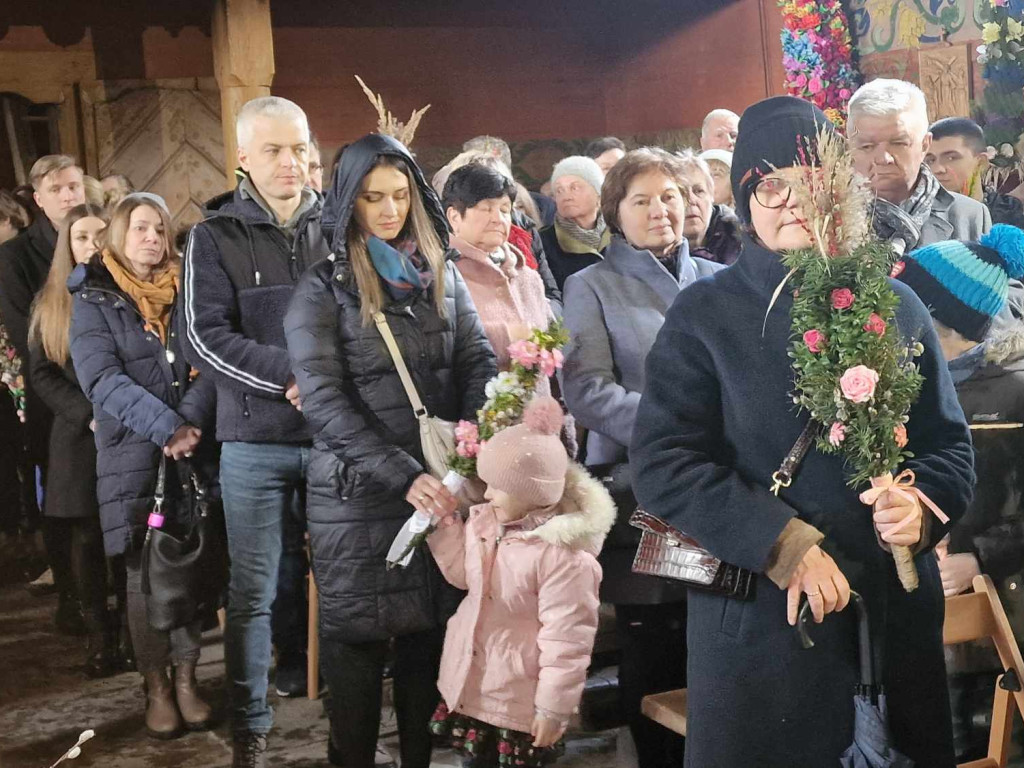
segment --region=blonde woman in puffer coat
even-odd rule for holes
[[[615,507],[605,488],[569,459],[558,437],[563,417],[559,406],[551,397],[538,397],[527,407],[523,423],[498,433],[482,447],[477,463],[478,476],[487,484],[486,503],[473,508],[464,523],[458,513],[445,519],[427,542],[447,581],[469,593],[448,625],[438,684],[443,699],[431,723],[431,731],[471,758],[473,767],[497,766],[501,755],[516,765],[537,766],[555,761],[561,750],[561,737],[580,701],[597,627],[601,570],[596,557],[615,517]]]

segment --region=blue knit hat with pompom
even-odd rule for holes
[[[899,279],[910,286],[929,309],[936,320],[968,339],[979,342],[984,341],[993,319],[1004,308],[1007,298],[1009,280],[1024,277],[1024,229],[997,223],[979,242],[944,241],[926,246],[911,253],[894,270]]]

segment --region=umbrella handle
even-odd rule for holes
[[[862,597],[858,592],[851,590],[850,595],[850,601],[856,609],[858,625],[858,639],[860,663],[860,684],[870,686],[875,684],[873,657],[871,650],[871,643],[870,624],[866,604]],[[813,648],[815,644],[809,633],[809,625],[814,622],[810,604],[803,595],[796,628],[802,648],[806,650]]]

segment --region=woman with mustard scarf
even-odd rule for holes
[[[74,296],[70,345],[78,380],[94,408],[97,455],[97,494],[107,556],[124,554],[127,573],[128,621],[139,671],[143,676],[147,693],[146,728],[154,738],[173,738],[185,730],[202,730],[210,724],[211,708],[199,697],[194,674],[200,651],[200,620],[168,631],[158,631],[147,623],[146,596],[142,593],[141,554],[161,459],[167,457],[167,492],[179,486],[176,462],[189,457],[193,469],[209,484],[216,478],[214,461],[207,461],[203,429],[214,414],[214,394],[209,382],[193,377],[176,330],[174,312],[179,286],[179,260],[173,248],[173,229],[165,202],[156,195],[137,193],[125,197],[113,213],[102,251],[73,272],[67,284]],[[167,664],[173,666],[173,681],[168,677]]]

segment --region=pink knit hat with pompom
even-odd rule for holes
[[[541,507],[552,506],[562,499],[568,465],[568,456],[559,436],[564,420],[561,408],[552,397],[535,397],[525,409],[522,423],[501,431],[483,445],[477,459],[477,474],[487,484],[508,494],[515,499]]]

